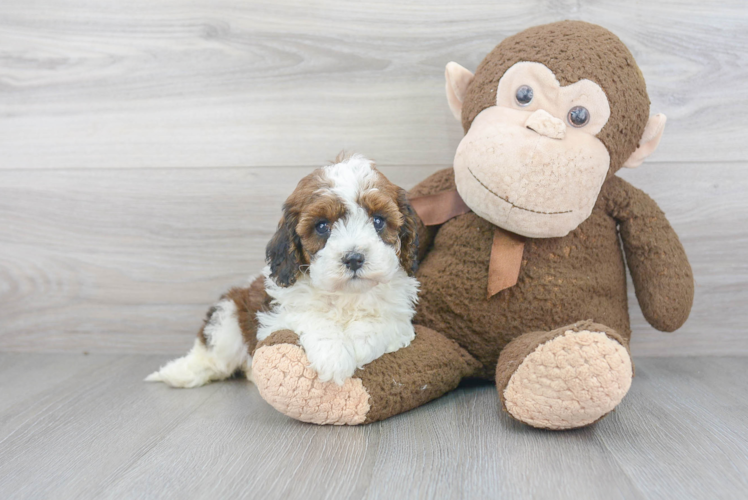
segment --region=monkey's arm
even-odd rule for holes
[[[688,317],[693,302],[694,288],[693,273],[682,245],[662,211],[648,195],[618,177],[614,176],[606,182],[607,211],[619,224],[619,230],[638,301],[645,317],[650,324],[659,330],[671,332],[681,327]]]
[[[454,172],[452,168],[442,170],[438,171],[419,183],[408,192],[408,197],[411,199],[422,196],[426,196],[456,189],[454,178]],[[437,232],[441,226],[440,225],[430,226],[426,226],[418,216],[417,221],[419,242],[418,259],[420,262],[430,249]]]

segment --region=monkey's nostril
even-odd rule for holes
[[[364,254],[353,252],[348,252],[342,260],[347,268],[354,272],[362,267],[365,260]]]

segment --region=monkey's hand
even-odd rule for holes
[[[647,321],[658,330],[671,332],[681,327],[688,317],[693,302],[694,288],[693,273],[682,245],[663,212],[649,196],[620,178],[614,176],[606,182],[606,193],[609,213],[618,221],[620,234],[639,304]]]

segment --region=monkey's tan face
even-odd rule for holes
[[[479,113],[457,149],[454,161],[455,178],[458,191],[468,206],[477,214],[502,228],[529,237],[558,237],[566,235],[590,216],[609,168],[611,158],[606,148],[596,135],[608,121],[610,110],[606,95],[598,85],[586,79],[565,87],[561,86],[551,70],[539,63],[521,62],[508,69],[498,84],[496,104]]]

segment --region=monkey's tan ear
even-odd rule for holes
[[[624,164],[623,167],[628,168],[637,168],[648,157],[655,151],[661,139],[666,123],[666,116],[660,113],[650,117],[643,133],[638,147],[631,155]]]
[[[446,66],[445,72],[446,86],[446,93],[448,102],[450,109],[457,120],[461,122],[461,114],[463,102],[469,83],[472,81],[474,74],[457,63],[453,62],[449,62]]]

